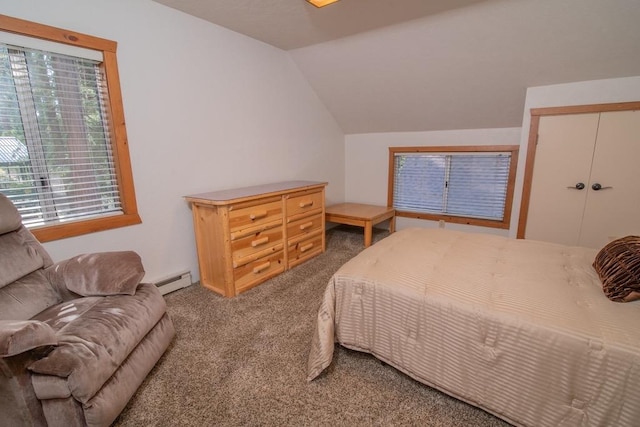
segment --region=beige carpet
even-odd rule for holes
[[[306,365],[310,339],[318,306],[329,278],[346,261],[362,250],[362,230],[357,228],[339,227],[327,232],[327,252],[233,299],[227,299],[195,285],[167,295],[166,300],[177,331],[176,339],[117,420],[115,426],[354,426],[363,425],[386,426],[416,425],[427,426],[508,426],[508,424],[482,411],[421,384],[369,355],[340,348],[336,349],[333,365],[319,378],[310,383],[306,381]],[[386,231],[375,231],[374,241],[386,237]]]

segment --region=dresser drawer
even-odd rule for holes
[[[322,214],[320,213],[308,217],[293,221],[287,224],[287,235],[288,239],[296,238],[299,236],[310,234],[316,232],[322,228]]]
[[[240,267],[234,269],[234,279],[236,292],[241,292],[262,282],[275,275],[279,274],[285,270],[284,257],[283,251],[279,251],[268,256],[256,260]]]
[[[283,248],[282,235],[282,226],[278,225],[277,227],[253,233],[247,236],[232,241],[231,245],[233,261],[233,267],[243,265],[260,257]]]
[[[295,242],[290,242],[288,245],[288,261],[290,267],[298,264],[318,254],[322,253],[323,233],[319,231],[319,233],[312,235],[308,238]]]
[[[322,210],[324,199],[324,193],[321,191],[312,192],[301,194],[295,194],[287,199],[287,216],[289,217],[315,211],[319,209]]]
[[[277,221],[282,219],[282,203],[281,198],[271,198],[270,201],[256,204],[243,204],[231,205],[229,208],[229,226],[231,231]]]

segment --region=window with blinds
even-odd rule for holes
[[[141,222],[135,201],[115,54],[115,42],[71,32],[0,15],[0,191],[12,201],[21,213],[24,222],[42,242]]]
[[[0,44],[0,148],[0,188],[14,203],[22,215],[24,224],[28,226],[93,217],[97,215],[122,213],[110,142],[108,117],[105,113],[106,88],[101,68],[96,61],[15,46]]]
[[[390,205],[396,209],[399,216],[403,216],[436,220],[443,219],[447,221],[504,228],[508,228],[515,173],[515,163],[517,159],[517,147],[511,146],[471,147],[415,147],[390,149]]]

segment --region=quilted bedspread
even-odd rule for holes
[[[511,239],[492,235],[423,228],[400,230],[363,251],[339,269],[328,283],[319,311],[308,362],[308,379],[312,380],[331,364],[335,342],[348,348],[370,353],[419,381],[485,410],[515,425],[530,426],[639,426],[640,419],[640,302],[616,303],[607,299],[592,265],[597,250],[533,241]]]

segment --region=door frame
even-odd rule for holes
[[[517,238],[524,239],[528,214],[535,158],[535,154],[538,140],[538,130],[541,117],[546,116],[581,114],[636,110],[640,110],[640,101],[629,102],[567,106],[553,107],[533,108],[530,110],[531,120],[527,145],[523,187],[518,223]]]

